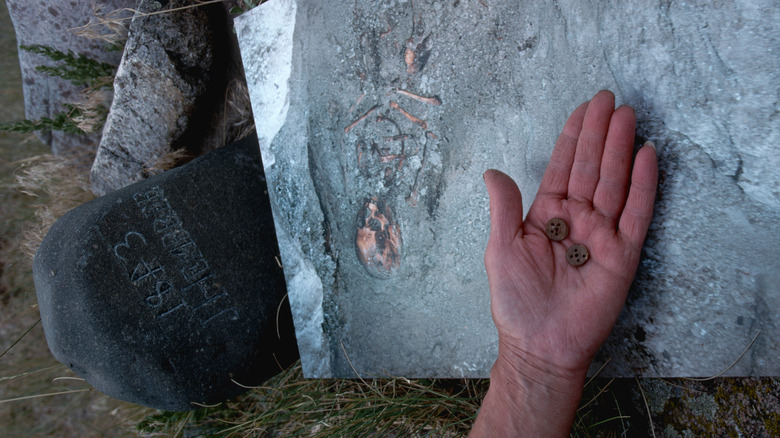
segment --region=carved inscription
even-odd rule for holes
[[[156,312],[157,316],[163,318],[176,312],[190,312],[203,326],[218,318],[237,319],[238,314],[227,291],[221,286],[198,247],[182,224],[180,219],[159,187],[155,186],[148,190],[135,194],[133,198],[144,217],[152,222],[153,235],[145,235],[137,231],[129,231],[113,248],[114,254],[125,266],[129,280],[139,291],[145,304]],[[157,257],[149,252],[150,239],[158,239],[170,259],[174,260],[174,266],[164,266]]]

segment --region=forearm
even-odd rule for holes
[[[490,388],[483,402],[470,436],[471,438],[488,437],[568,437],[582,392],[585,373],[552,373],[524,362],[510,361],[499,358],[491,372]]]

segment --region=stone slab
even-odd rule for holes
[[[618,104],[632,104],[638,116],[637,145],[652,139],[659,148],[660,183],[656,208],[636,280],[615,329],[597,356],[591,373],[605,364],[601,376],[713,376],[728,368],[724,375],[780,375],[780,272],[777,268],[780,257],[780,127],[776,84],[780,83],[780,10],[771,2],[619,2],[537,1],[525,2],[459,1],[430,3],[389,1],[331,2],[273,0],[239,17],[236,26],[257,124],[268,126],[260,141],[306,377],[402,375],[408,377],[486,377],[497,354],[497,338],[490,314],[488,287],[482,259],[489,231],[488,197],[480,175],[493,167],[512,175],[522,189],[526,208],[531,204],[557,136],[569,113],[601,88],[614,90]],[[359,229],[366,228],[385,243],[373,247],[356,244]],[[364,247],[388,268],[380,270],[360,253]],[[414,99],[406,91],[440,101]]]
[[[278,249],[255,136],[203,156],[185,165],[117,191],[71,210],[51,227],[35,256],[33,272],[44,331],[53,355],[100,391],[114,397],[160,409],[185,410],[222,401],[264,381],[298,358],[283,272],[277,261]]]

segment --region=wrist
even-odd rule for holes
[[[568,436],[580,399],[587,370],[568,370],[556,367],[532,355],[509,354],[500,348],[498,358],[491,371],[489,391],[484,399],[472,436]]]
[[[498,398],[515,412],[524,412],[536,419],[542,419],[544,424],[548,427],[551,416],[566,426],[566,436],[569,431],[581,396],[585,379],[585,372],[572,372],[551,367],[535,362],[533,358],[520,361],[507,359],[499,356],[491,372],[490,391],[493,391]]]
[[[579,386],[583,383],[587,373],[588,367],[580,367],[574,368],[563,366],[552,360],[524,351],[514,348],[509,348],[500,341],[499,348],[499,355],[491,371],[491,382],[494,378],[512,385],[518,382],[526,382],[552,388],[566,388],[575,385]]]

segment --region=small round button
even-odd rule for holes
[[[547,236],[550,240],[557,241],[561,241],[567,237],[569,232],[569,228],[567,223],[563,219],[559,218],[553,218],[547,222],[545,228],[545,232]]]
[[[586,247],[580,244],[576,244],[568,248],[567,253],[567,260],[570,265],[577,267],[582,265],[588,261],[589,257],[589,253]]]

